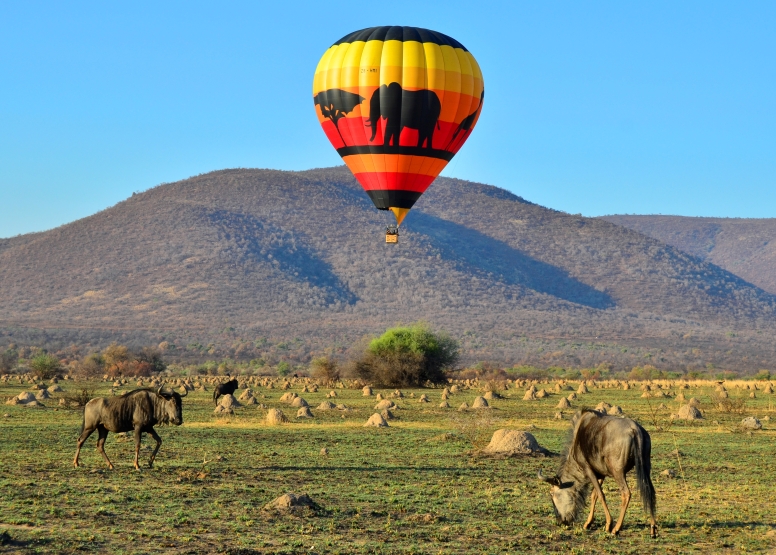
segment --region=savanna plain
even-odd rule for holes
[[[111,433],[105,447],[116,469],[110,472],[96,449],[96,434],[89,438],[81,454],[81,468],[73,468],[72,462],[82,418],[82,409],[60,407],[57,397],[88,389],[96,395],[111,396],[112,381],[59,382],[64,391],[43,402],[46,409],[4,404],[0,432],[0,551],[15,553],[429,553],[776,553],[776,526],[774,395],[765,392],[766,381],[725,382],[730,401],[721,407],[715,398],[717,382],[662,382],[665,398],[645,397],[638,381],[625,391],[620,384],[588,382],[589,393],[582,394],[557,418],[559,400],[579,387],[579,382],[535,383],[551,395],[532,401],[523,401],[526,384],[465,382],[448,400],[451,408],[440,408],[442,389],[404,389],[388,428],[363,427],[375,410],[376,393],[390,399],[393,389],[376,389],[366,397],[360,389],[320,387],[312,393],[304,380],[291,380],[288,387],[309,402],[314,418],[296,419],[296,409],[280,401],[282,380],[271,388],[249,385],[262,405],[246,405],[227,416],[214,414],[212,391],[191,391],[183,401],[183,426],[157,428],[164,442],[152,470],[146,466],[154,441],[144,435],[140,471],[133,470],[134,441]],[[632,472],[628,480],[634,495],[621,533],[616,538],[605,532],[600,504],[592,530],[557,526],[546,485],[536,480],[539,468],[550,474],[559,466],[558,456],[498,457],[481,453],[495,430],[505,428],[529,431],[543,447],[556,454],[563,451],[573,411],[605,402],[617,406],[644,426],[652,437],[652,476],[657,491],[659,538],[651,540]],[[308,493],[318,506],[291,513],[265,509],[267,504],[287,492]],[[680,408],[679,394],[698,399],[704,418],[689,422],[669,418]],[[486,389],[495,389],[499,397],[489,401],[490,409],[457,410],[464,401],[470,405]],[[32,386],[12,380],[0,385],[0,396],[7,400]],[[264,421],[269,407],[282,410],[291,422],[273,427]],[[611,479],[603,485],[615,518],[619,511],[619,494]],[[763,423],[761,430],[747,431],[739,425],[745,416],[757,416]],[[318,404],[330,400],[347,406],[349,410],[317,410]],[[336,399],[325,397],[334,388]],[[418,401],[426,393],[430,403]]]

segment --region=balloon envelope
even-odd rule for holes
[[[378,208],[393,211],[399,223],[418,199],[462,146],[475,126],[480,114],[484,98],[484,85],[480,68],[471,53],[457,41],[441,33],[414,27],[386,26],[366,29],[347,35],[330,47],[319,61],[313,83],[313,95],[319,122],[330,141]]]

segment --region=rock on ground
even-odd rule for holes
[[[276,425],[286,423],[288,422],[288,419],[283,412],[279,410],[271,407],[268,411],[266,418],[266,422],[271,425]]]
[[[313,415],[310,410],[309,406],[304,406],[299,409],[296,415],[297,418],[313,418]]]
[[[687,404],[682,406],[679,410],[677,415],[674,415],[676,418],[684,420],[694,420],[703,418],[700,412],[696,407],[691,404]]]
[[[29,392],[24,391],[26,392],[21,392],[16,398],[23,404],[28,403],[35,400],[35,395]]]
[[[472,408],[477,409],[485,408],[489,408],[488,402],[483,398],[483,397],[479,396],[474,399],[474,400],[472,404]]]
[[[309,406],[305,399],[301,397],[297,397],[292,400],[291,405],[293,408],[308,407]]]
[[[741,421],[741,427],[745,429],[758,430],[762,429],[762,425],[759,419],[750,416],[745,418]]]
[[[489,453],[495,453],[509,455],[521,455],[544,454],[545,450],[540,447],[533,435],[527,432],[516,430],[501,429],[496,431],[493,435],[489,445],[485,447],[484,452]]]
[[[382,415],[378,413],[374,413],[364,425],[364,427],[388,427],[388,423]]]
[[[298,395],[294,392],[286,392],[280,397],[279,401],[285,403],[291,403],[294,399],[298,397]]]
[[[374,408],[376,410],[380,410],[391,409],[395,408],[395,405],[393,401],[385,399],[377,403]]]
[[[301,494],[287,493],[277,498],[264,506],[264,510],[287,511],[291,511],[308,508],[309,509],[314,509],[318,506],[309,496],[308,494]]]
[[[331,410],[336,408],[335,404],[329,401],[324,401],[316,408],[319,410]]]
[[[237,408],[242,406],[233,395],[227,394],[222,396],[219,400],[218,404],[226,409],[230,409]]]
[[[243,393],[239,396],[238,400],[241,401],[245,401],[250,397],[254,397],[254,393],[252,389],[247,389],[243,391]]]
[[[566,409],[571,408],[571,405],[567,398],[562,398],[559,402],[556,408],[561,409]]]

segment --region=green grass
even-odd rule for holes
[[[362,428],[376,402],[357,391],[339,390],[338,401],[355,408],[350,412],[314,410],[328,390],[301,394],[313,408],[316,419],[271,428],[263,424],[265,410],[244,406],[229,420],[215,417],[210,393],[191,393],[184,401],[184,426],[157,428],[164,441],[154,469],[132,470],[133,442],[109,436],[106,448],[117,470],[109,471],[96,451],[96,433],[83,448],[80,469],[71,468],[81,411],[59,409],[52,398],[46,411],[6,405],[0,411],[11,416],[0,421],[0,551],[54,553],[85,552],[138,553],[607,553],[716,553],[765,552],[776,548],[776,511],[774,445],[776,429],[770,422],[751,436],[734,428],[744,415],[721,413],[710,406],[711,389],[684,392],[705,401],[706,420],[700,423],[676,423],[666,432],[656,432],[648,403],[638,390],[593,389],[573,404],[576,409],[603,401],[619,405],[648,429],[653,440],[653,479],[657,488],[659,538],[652,540],[636,493],[620,537],[604,534],[601,505],[593,531],[556,526],[546,487],[535,479],[539,467],[555,470],[557,458],[485,458],[473,456],[471,439],[480,446],[496,428],[528,428],[546,449],[561,451],[569,422],[552,419],[559,396],[532,402],[522,402],[523,390],[508,390],[510,398],[491,402],[494,410],[462,413],[454,409],[438,409],[440,390],[424,390],[433,402],[422,406],[414,399],[399,400],[398,419],[387,429]],[[262,511],[264,505],[285,492],[307,492],[322,507],[317,511],[283,516]],[[776,396],[763,395],[747,401],[745,415],[771,415]],[[296,410],[277,402],[283,391],[253,388],[270,407],[280,408],[293,420]],[[605,492],[615,515],[619,512],[619,496],[609,480]],[[453,408],[479,394],[470,390],[451,396]],[[0,385],[3,399],[24,390],[21,385]],[[146,462],[154,441],[145,438],[141,456]],[[678,480],[659,476],[664,469],[676,470]],[[661,410],[658,424],[666,424],[671,410]],[[108,394],[108,384],[94,383],[98,394]],[[681,479],[675,444],[678,448],[685,480]],[[732,388],[731,397],[749,396]],[[318,454],[323,446],[330,450],[327,458]],[[76,387],[71,381],[62,383],[67,391]],[[661,400],[676,411],[674,400]]]

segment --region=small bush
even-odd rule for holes
[[[84,388],[79,391],[73,393],[64,397],[65,401],[65,406],[69,408],[73,407],[78,408],[84,407],[94,396],[94,390]]]
[[[97,352],[93,352],[83,358],[77,365],[77,373],[81,376],[86,378],[97,377],[103,375],[105,365],[104,360],[101,354]]]
[[[320,380],[329,385],[334,383],[340,379],[340,372],[337,362],[329,357],[320,357],[313,360],[311,364],[312,373],[312,377]]]
[[[9,348],[3,352],[0,356],[0,373],[7,373],[11,371],[16,365],[18,361],[19,357],[18,352],[14,349]]]
[[[720,411],[726,413],[741,414],[745,412],[746,404],[745,399],[739,398],[736,399],[728,397],[723,397],[719,395],[715,395],[711,398]]]
[[[43,353],[36,356],[30,361],[29,365],[33,373],[38,379],[47,380],[52,378],[61,371],[61,365],[59,360],[55,357],[47,353]]]
[[[276,371],[277,369],[277,374],[280,376],[287,376],[290,372],[291,368],[290,364],[286,361],[281,361],[277,366]]]
[[[150,367],[149,373],[157,373],[165,371],[167,366],[163,359],[162,353],[160,349],[152,347],[144,347],[138,351],[134,352],[132,357],[136,362],[146,364]]]

